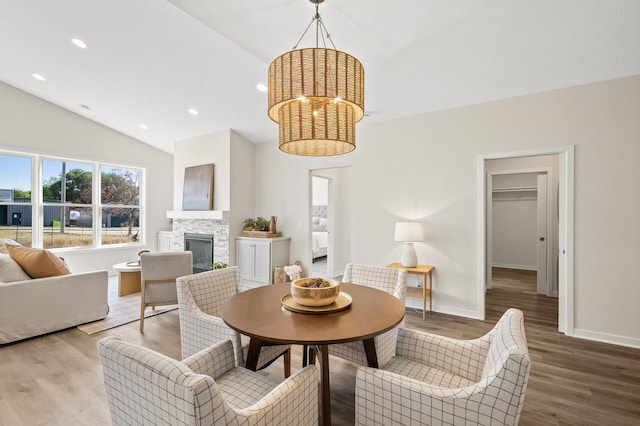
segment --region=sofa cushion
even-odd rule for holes
[[[57,256],[48,250],[9,245],[7,247],[9,254],[22,268],[31,278],[42,278],[46,277],[71,274],[69,270]]]
[[[8,283],[18,281],[31,280],[30,276],[24,271],[16,261],[11,258],[9,254],[0,254],[0,282]]]

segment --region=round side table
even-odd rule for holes
[[[112,266],[119,273],[118,288],[118,296],[120,297],[141,291],[141,268],[139,262],[123,262]]]

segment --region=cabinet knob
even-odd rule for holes
[[[545,238],[544,237],[540,237],[539,240],[540,241],[545,241]]]

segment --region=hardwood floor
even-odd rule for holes
[[[407,326],[457,338],[474,338],[487,332],[508,307],[516,307],[524,311],[527,337],[533,363],[520,425],[640,425],[640,350],[567,337],[557,332],[557,299],[535,295],[535,273],[495,269],[492,289],[487,292],[485,322],[430,312],[424,322],[421,313],[409,310],[406,316]],[[0,347],[0,425],[110,425],[96,342],[104,336],[115,335],[158,351],[174,358],[180,359],[179,314],[175,311],[145,319],[145,334],[139,334],[137,322],[89,336],[74,328]],[[352,425],[354,421],[353,399],[356,367],[337,358],[331,357],[332,420],[334,425]],[[276,378],[282,378],[282,362],[278,362],[265,370]],[[294,347],[293,368],[300,366],[300,347]]]

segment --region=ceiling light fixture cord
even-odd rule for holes
[[[311,26],[315,20],[316,19],[315,16],[314,16],[305,30],[297,42],[293,47],[292,50],[296,50],[298,46]]]
[[[319,47],[319,38],[322,38],[323,45],[326,49],[326,42],[325,38],[329,40],[334,50],[337,50],[335,45],[332,40],[330,35],[325,26],[319,13],[319,3],[315,3],[316,13],[312,18],[310,22],[295,45],[293,46],[292,50],[296,50],[311,26],[316,21],[316,48]]]

